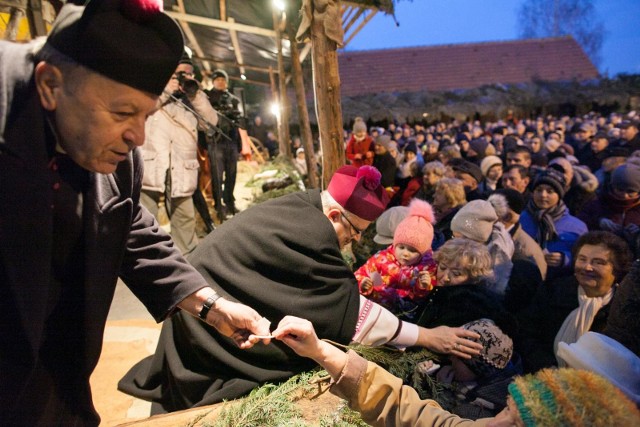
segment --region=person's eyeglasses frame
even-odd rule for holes
[[[341,211],[341,215],[348,223],[350,227],[355,233],[349,232],[353,236],[361,236],[364,231],[356,227],[343,211]]]

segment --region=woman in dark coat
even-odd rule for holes
[[[594,231],[581,236],[574,247],[574,277],[563,277],[545,283],[539,288],[530,305],[518,315],[520,334],[516,341],[516,348],[523,357],[525,371],[534,372],[542,368],[556,365],[555,349],[559,342],[573,343],[587,331],[602,332],[606,325],[611,303],[615,296],[618,282],[623,278],[629,269],[631,258],[629,247],[621,238],[608,232]]]
[[[435,259],[438,264],[437,285],[428,297],[427,303],[416,324],[429,328],[443,325],[450,326],[460,326],[471,321],[483,318],[492,319],[508,336],[515,336],[516,330],[515,320],[502,305],[500,296],[489,290],[489,285],[493,279],[493,273],[491,257],[486,246],[471,240],[462,238],[455,238],[448,241],[436,252]]]

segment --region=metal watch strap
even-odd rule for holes
[[[217,300],[222,297],[218,294],[216,293],[206,298],[208,299],[204,302],[202,307],[198,315],[200,319],[206,321],[207,316],[209,312]]]

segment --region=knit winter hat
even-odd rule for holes
[[[399,223],[409,215],[409,208],[405,206],[394,206],[384,211],[376,221],[376,234],[373,239],[376,243],[383,245],[388,245],[393,243],[394,235],[396,229]]]
[[[355,120],[353,127],[353,133],[363,132],[367,132],[367,127],[365,123],[361,117],[357,117]]]
[[[611,184],[612,188],[630,192],[640,192],[640,166],[634,163],[628,162],[616,168],[612,174],[611,179]]]
[[[507,335],[497,326],[493,320],[483,318],[464,324],[462,328],[475,332],[480,335],[478,342],[483,345],[480,355],[472,357],[471,359],[462,359],[463,363],[468,367],[477,375],[481,377],[485,376],[494,369],[504,369],[510,361],[513,354],[513,340]]]
[[[106,77],[139,90],[158,95],[162,92],[173,74],[184,51],[184,43],[181,30],[175,21],[162,11],[163,5],[160,0],[91,0],[86,7],[68,3],[61,9],[54,23],[46,43],[78,63]]]
[[[474,200],[469,202],[465,205],[456,213],[451,222],[451,231],[455,233],[459,233],[464,237],[477,242],[483,243],[487,242],[491,234],[494,224],[498,219],[497,215],[492,205],[488,201],[482,200]]]
[[[565,189],[566,183],[564,175],[559,171],[552,168],[548,168],[538,173],[534,180],[532,188],[534,190],[538,185],[545,184],[551,186],[559,196],[562,200],[565,194]]]
[[[486,176],[488,172],[493,166],[498,165],[502,165],[503,163],[501,159],[497,156],[493,155],[489,155],[482,160],[480,166],[481,171],[483,176],[487,177]]]
[[[543,369],[534,374],[518,377],[508,386],[509,392],[515,403],[521,419],[526,427],[583,426],[640,426],[640,410],[622,392],[602,377],[592,372],[567,368],[561,369]]]
[[[404,244],[411,246],[423,254],[430,249],[433,240],[434,232],[433,225],[435,221],[433,210],[430,204],[420,199],[413,199],[409,206],[409,214],[397,227],[394,233],[393,241],[393,245]]]
[[[348,211],[368,221],[374,221],[384,210],[389,200],[386,190],[380,183],[381,175],[377,169],[371,166],[366,165],[359,168],[349,165],[338,168],[332,177],[327,189],[329,193],[339,205]]]
[[[640,358],[617,341],[605,335],[594,332],[587,332],[580,337],[577,342],[570,344],[563,342],[558,343],[557,357],[566,362],[569,367],[591,371],[603,376],[624,393],[636,404],[640,404]]]
[[[469,144],[469,147],[479,155],[482,156],[485,152],[489,144],[487,140],[484,138],[476,138],[472,140],[471,140]]]

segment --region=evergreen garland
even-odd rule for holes
[[[247,427],[262,426],[307,427],[314,425],[328,427],[367,426],[358,413],[348,408],[345,401],[333,412],[320,418],[318,423],[310,424],[304,420],[296,403],[300,399],[312,397],[317,394],[318,387],[316,378],[328,377],[327,371],[316,369],[292,377],[280,385],[267,384],[255,389],[245,398],[225,403],[215,420],[202,422],[203,427]],[[439,360],[435,354],[425,349],[410,349],[402,351],[389,347],[372,347],[355,344],[345,346],[329,341],[328,342],[346,350],[351,349],[366,359],[379,365],[400,378],[404,378],[406,383],[413,387],[423,399],[429,398],[440,401],[444,398],[443,386],[430,377],[416,374],[416,365],[425,360]],[[206,412],[191,420],[188,425],[195,426],[210,413]]]

